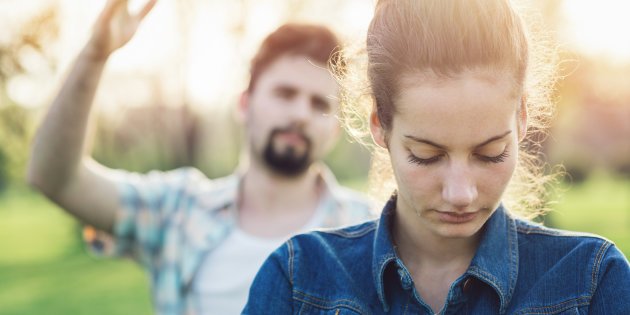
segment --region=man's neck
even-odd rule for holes
[[[304,173],[295,177],[288,177],[276,174],[269,170],[252,165],[245,171],[239,192],[238,208],[239,218],[239,226],[245,231],[258,236],[267,237],[284,236],[299,231],[309,220],[313,215],[319,202],[322,186],[320,179],[320,173],[317,166],[312,166]]]

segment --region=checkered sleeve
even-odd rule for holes
[[[192,178],[202,176],[200,172],[193,168],[182,168],[167,172],[155,171],[144,174],[121,171],[116,170],[114,176],[119,192],[120,205],[116,218],[112,234],[96,230],[88,226],[84,228],[84,237],[91,251],[96,255],[113,256],[130,256],[145,265],[151,264],[156,253],[160,251],[165,230],[170,226],[169,219],[180,208],[179,204],[187,197],[187,185]]]

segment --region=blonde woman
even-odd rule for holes
[[[522,206],[536,204],[529,192],[536,193],[538,171],[528,166],[524,142],[532,130],[539,131],[546,105],[536,94],[535,70],[531,61],[529,39],[523,23],[508,0],[380,0],[367,35],[368,74],[374,106],[368,122],[375,144],[387,150],[397,189],[385,206],[379,220],[343,229],[317,232],[294,237],[270,256],[259,272],[252,288],[245,314],[592,314],[630,314],[630,267],[624,255],[610,242],[600,237],[545,228],[522,218],[537,211]],[[516,199],[507,206],[507,192]]]

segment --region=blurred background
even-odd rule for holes
[[[241,141],[239,127],[232,118],[239,93],[247,86],[249,60],[264,36],[286,21],[325,23],[349,43],[361,42],[372,14],[374,0],[160,0],[133,40],[111,58],[96,100],[93,157],[106,166],[142,172],[154,169],[166,170],[189,165],[199,168],[211,178],[229,174],[236,165]],[[33,133],[73,59],[85,42],[104,0],[0,0],[0,314],[151,314],[148,280],[142,270],[131,261],[100,259],[89,255],[82,245],[80,225],[44,198],[31,191],[24,183],[25,166]],[[558,107],[551,134],[544,143],[545,157],[551,165],[562,163],[568,172],[553,191],[553,211],[544,218],[546,225],[600,234],[614,241],[627,256],[630,252],[630,35],[629,2],[622,0],[529,0],[520,2],[535,9],[549,34],[559,45],[561,79],[554,89],[554,98]],[[327,161],[342,183],[365,191],[370,155],[361,146],[346,139],[341,141]],[[129,1],[132,9],[142,6],[142,1]]]

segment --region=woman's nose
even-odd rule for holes
[[[443,200],[455,208],[460,209],[466,208],[474,202],[478,195],[476,184],[472,171],[463,163],[458,165],[454,163],[453,165],[450,165],[448,170],[445,175],[443,180],[442,195]]]

